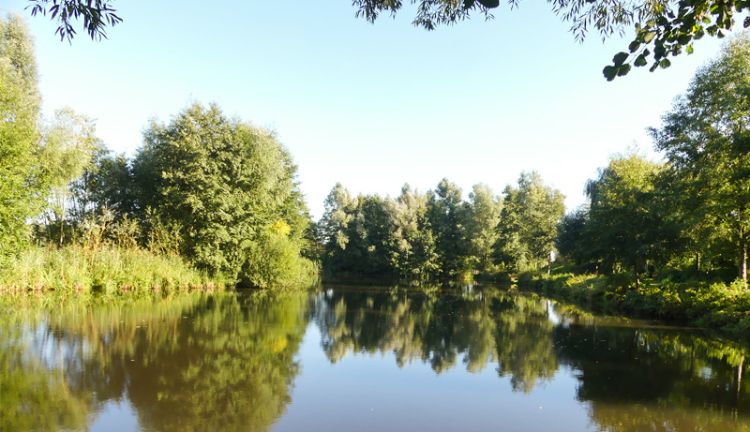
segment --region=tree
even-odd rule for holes
[[[691,205],[700,217],[697,222],[707,222],[716,230],[724,232],[731,241],[736,252],[739,279],[747,281],[747,258],[750,227],[750,39],[745,35],[735,39],[726,45],[718,58],[699,71],[693,79],[685,95],[679,98],[670,112],[664,116],[662,126],[651,131],[657,148],[665,153],[668,163],[668,169],[685,191],[685,205]]]
[[[472,191],[469,195],[469,215],[467,219],[467,236],[469,243],[469,254],[472,268],[482,271],[489,271],[492,266],[494,248],[499,236],[498,228],[502,206],[502,202],[487,185],[479,184],[473,186]]]
[[[621,1],[599,0],[551,0],[552,11],[564,21],[571,23],[570,30],[578,41],[582,41],[593,28],[604,38],[623,33],[631,26],[635,29],[635,35],[627,50],[617,53],[613,59],[613,64],[604,68],[603,73],[608,80],[628,74],[632,66],[646,66],[651,58],[651,71],[671,66],[669,58],[679,55],[685,50],[688,54],[693,53],[693,42],[707,34],[721,38],[734,27],[734,16],[750,10],[750,2],[727,2],[720,0],[695,0],[689,1],[643,0]],[[72,22],[82,18],[84,29],[93,40],[106,37],[105,27],[116,25],[122,21],[112,6],[113,0],[31,0],[31,14],[49,16],[58,23],[57,34],[63,39],[71,40],[77,34]],[[410,4],[418,4],[413,24],[431,31],[441,25],[451,25],[477,14],[489,20],[493,17],[492,12],[500,6],[500,0],[409,0]],[[401,0],[351,0],[357,15],[373,23],[381,13],[396,15],[406,2]],[[519,4],[521,0],[507,0],[511,8]],[[750,17],[744,20],[745,28],[750,24]]]
[[[301,233],[305,231],[307,209],[303,205],[296,181],[296,168],[286,150],[272,134],[239,121],[227,119],[216,105],[205,107],[194,103],[166,125],[153,123],[145,133],[145,145],[139,151],[133,163],[133,171],[138,190],[138,208],[151,210],[163,223],[177,226],[180,238],[180,252],[199,267],[254,286],[265,287],[272,285],[282,286],[296,283],[300,272],[306,272],[308,265],[300,255],[303,244]],[[277,268],[281,262],[295,263],[294,268]]]
[[[401,193],[393,204],[391,211],[393,222],[394,231],[391,237],[391,261],[400,278],[418,284],[425,283],[434,278],[439,267],[434,237],[428,217],[428,197],[413,189],[408,184],[403,186]]]
[[[74,219],[81,220],[90,215],[100,214],[106,210],[112,211],[116,220],[122,219],[125,215],[140,216],[140,212],[136,205],[135,181],[130,162],[124,155],[114,155],[109,151],[101,148],[96,152],[92,163],[74,184],[72,190]]]
[[[446,179],[442,179],[434,192],[430,196],[428,203],[428,217],[435,239],[436,249],[438,256],[440,276],[446,279],[453,279],[461,275],[467,268],[466,260],[468,253],[469,246],[466,235],[467,208],[462,200],[462,190],[455,184],[450,182]]]
[[[70,191],[72,183],[83,175],[87,168],[91,165],[95,154],[101,147],[101,143],[95,135],[95,128],[93,120],[76,113],[70,108],[56,110],[54,119],[49,126],[45,128],[42,138],[41,156],[44,163],[44,169],[50,189],[49,198],[50,219],[59,225],[59,243],[63,244],[67,204],[70,198]]]
[[[39,134],[37,123],[39,115],[40,99],[37,87],[37,73],[33,47],[27,28],[19,17],[10,16],[0,20],[0,180],[0,252],[0,257],[16,252],[28,239],[29,229],[27,221],[38,214],[42,207],[45,189],[42,168],[38,162],[39,154]]]
[[[593,254],[601,259],[606,268],[612,269],[619,265],[632,270],[638,284],[638,276],[645,270],[648,259],[656,259],[663,250],[658,241],[662,225],[660,216],[653,206],[654,188],[654,180],[660,169],[659,165],[632,154],[612,159],[607,167],[600,171],[599,177],[587,184],[586,192],[590,200],[589,209],[589,217],[586,228],[588,244]]]
[[[496,250],[496,260],[508,270],[519,270],[536,269],[547,263],[554,248],[558,224],[564,214],[564,196],[557,190],[545,185],[540,175],[536,172],[520,174],[517,187],[509,186],[505,189],[499,232],[499,238]]]
[[[586,228],[588,228],[589,214],[587,207],[583,207],[565,215],[558,226],[558,236],[555,243],[558,251],[562,256],[570,259],[580,266],[588,264],[592,262],[590,251],[592,246],[588,241]]]

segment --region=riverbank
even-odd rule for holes
[[[198,290],[211,291],[224,288],[226,284],[223,280],[209,276],[205,273],[197,270],[178,256],[156,254],[137,248],[101,247],[94,250],[75,245],[63,247],[33,247],[8,260],[0,270],[0,296],[39,296],[53,294],[58,299],[89,294],[118,295],[140,295],[178,291]]]
[[[610,276],[587,274],[559,273],[526,273],[519,275],[517,283],[519,289],[535,291],[550,297],[578,304],[592,310],[610,312],[644,318],[651,318],[681,324],[722,331],[732,335],[746,338],[750,329],[750,289],[744,284],[738,281],[731,283],[693,281],[678,283],[667,280],[646,279],[636,287],[630,278],[619,275]]]

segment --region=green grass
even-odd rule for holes
[[[53,292],[57,298],[92,294],[115,295],[138,295],[187,290],[211,290],[223,288],[223,281],[214,279],[195,269],[179,257],[170,255],[157,255],[141,249],[126,249],[109,246],[93,250],[78,246],[59,247],[33,247],[8,260],[0,270],[0,295],[11,296],[48,295]]]
[[[600,275],[564,273],[560,272],[549,275],[527,273],[519,276],[518,285],[521,289],[529,289],[541,292],[545,295],[580,304],[592,309],[603,310],[637,316],[657,319],[724,331],[738,336],[747,337],[750,331],[750,288],[740,280],[729,284],[719,282],[691,281],[677,283],[666,279],[662,280],[646,279],[636,287],[631,277],[625,274],[608,276]]]

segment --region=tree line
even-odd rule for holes
[[[662,276],[676,281],[688,279],[747,282],[748,244],[750,240],[750,37],[744,34],[727,43],[718,57],[697,72],[686,93],[678,97],[660,125],[649,131],[663,159],[657,163],[633,152],[613,157],[584,188],[588,202],[566,215],[561,193],[544,184],[538,173],[522,173],[516,185],[507,187],[499,197],[484,185],[474,186],[467,200],[463,200],[461,189],[445,179],[433,190],[421,193],[406,185],[396,199],[374,195],[353,196],[338,183],[325,201],[325,214],[317,226],[323,265],[328,275],[384,276],[419,283],[534,271],[550,265],[551,254],[559,253],[563,263],[576,272],[630,275],[637,287],[645,276]]]
[[[613,158],[586,187],[588,204],[566,216],[561,223],[557,246],[562,254],[570,258],[580,269],[607,273],[630,271],[635,275],[637,284],[640,275],[651,274],[661,270],[701,277],[714,276],[729,280],[736,278],[747,282],[748,238],[750,226],[750,40],[745,34],[729,42],[717,58],[698,71],[685,94],[677,98],[671,110],[665,114],[661,127],[649,129],[656,148],[665,157],[662,162],[652,162],[633,154]]]
[[[564,212],[563,194],[545,184],[538,172],[521,173],[516,185],[506,187],[502,196],[498,196],[486,185],[476,184],[465,201],[458,186],[444,178],[434,190],[422,193],[406,184],[396,198],[367,195],[352,196],[340,183],[335,186],[325,200],[325,212],[318,225],[323,268],[330,275],[384,277],[404,280],[418,284],[434,281],[469,279],[475,276],[493,276],[500,272],[514,272],[537,269],[549,264],[557,232],[557,224]]]
[[[195,267],[234,283],[263,287],[298,284],[316,274],[315,264],[308,258],[312,236],[310,218],[297,181],[293,158],[273,133],[225,115],[216,105],[191,104],[166,123],[150,122],[144,133],[144,142],[132,158],[114,154],[97,138],[94,121],[68,108],[58,110],[51,119],[42,119],[33,46],[23,20],[12,16],[0,20],[0,178],[0,265],[35,244],[60,247],[83,243],[94,248],[104,242],[123,248],[143,248],[158,254],[176,254],[188,260]]]

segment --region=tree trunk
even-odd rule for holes
[[[701,268],[701,255],[700,253],[696,253],[695,260],[695,266],[696,273],[700,274]]]
[[[738,262],[739,278],[745,282],[747,282],[747,244],[746,233],[740,228],[739,243],[739,257]]]
[[[65,201],[63,200],[61,204],[61,208],[60,227],[60,238],[59,242],[60,246],[62,246],[64,241],[64,229],[65,209]]]

